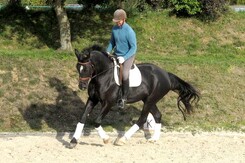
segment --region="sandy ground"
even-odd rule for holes
[[[67,148],[71,137],[70,133],[66,133],[57,135],[53,133],[26,134],[0,133],[0,162],[15,162],[19,163],[34,162],[60,162],[65,163],[72,162],[101,163],[105,162],[122,163],[138,163],[149,162],[161,163],[176,162],[183,163],[187,162],[194,163],[200,163],[204,162],[211,163],[215,162],[226,163],[245,163],[245,133],[227,133],[222,132],[212,133],[200,133],[196,134],[171,132],[167,133],[162,133],[159,141],[155,143],[150,143],[146,141],[143,131],[132,137],[125,146],[117,146],[113,145],[113,142],[116,138],[117,134],[110,134],[112,141],[108,144],[104,144],[97,134],[92,134],[88,136],[84,136],[79,140],[79,144],[73,149]]]

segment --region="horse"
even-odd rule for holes
[[[152,114],[156,122],[153,136],[148,140],[156,142],[159,139],[161,130],[161,119],[162,115],[156,104],[160,100],[170,91],[174,91],[178,94],[177,105],[186,120],[185,113],[189,114],[193,112],[193,102],[198,103],[200,96],[199,91],[194,86],[175,75],[151,63],[141,63],[136,65],[141,72],[142,82],[138,87],[130,87],[128,96],[127,103],[132,103],[140,101],[143,101],[143,108],[140,116],[136,123],[121,137],[116,138],[115,145],[122,145],[126,143],[134,133],[142,127],[146,121],[149,113]],[[111,56],[106,53],[101,46],[94,45],[80,51],[75,48],[75,53],[77,60],[76,68],[79,75],[79,88],[83,90],[87,89],[88,93],[88,98],[80,121],[77,123],[75,132],[70,142],[70,148],[74,148],[76,146],[77,142],[81,135],[88,115],[98,103],[101,103],[101,108],[99,114],[95,120],[94,126],[98,133],[105,143],[109,143],[109,137],[103,129],[101,125],[102,120],[116,103],[118,98],[118,92],[120,91],[120,87],[115,82],[113,74],[114,64],[112,61]]]

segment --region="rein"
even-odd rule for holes
[[[104,73],[113,68],[115,67],[113,66],[111,67],[110,67],[107,69],[97,74],[95,74],[95,75],[91,77],[91,79],[95,78],[100,75]]]
[[[94,77],[95,78],[100,75],[104,73],[113,68],[115,67],[114,66],[110,67],[107,69],[99,73],[94,75],[93,77],[92,74],[88,77],[85,77],[81,78],[80,76],[79,80],[81,81],[85,81],[91,79],[91,81]],[[87,64],[92,65],[90,66],[94,69],[95,66],[90,62],[92,61],[90,61],[86,62],[82,63],[84,62],[78,62],[78,64],[83,65],[89,65]]]

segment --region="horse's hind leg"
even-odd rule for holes
[[[149,109],[151,105],[149,104],[147,104],[145,103],[141,113],[141,115],[138,120],[136,124],[135,124],[125,133],[123,137],[117,139],[114,144],[117,145],[124,145],[126,142],[126,140],[129,140],[134,133],[139,130],[139,127],[144,126],[142,125],[146,122],[148,114],[149,114]]]
[[[145,122],[146,122],[148,114],[150,113],[152,114],[154,118],[156,123],[154,129],[154,133],[152,137],[147,141],[151,142],[155,142],[160,138],[161,128],[161,118],[162,116],[156,105],[157,104],[149,103],[145,103],[145,104],[141,113],[141,115],[138,120],[136,124],[135,124],[126,132],[122,138],[116,140],[115,145],[122,145],[126,143],[126,140],[129,140],[134,133],[140,128],[138,127],[142,127]]]
[[[156,123],[154,129],[154,133],[152,137],[147,141],[152,142],[153,142],[157,141],[160,137],[161,129],[161,117],[162,117],[161,113],[158,109],[156,105],[152,105],[151,109],[150,111],[154,118]]]

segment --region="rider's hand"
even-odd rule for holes
[[[120,64],[124,63],[125,59],[122,57],[117,57],[118,61]]]
[[[107,51],[107,55],[110,60],[113,61],[114,58],[113,55],[112,55],[108,52]]]

